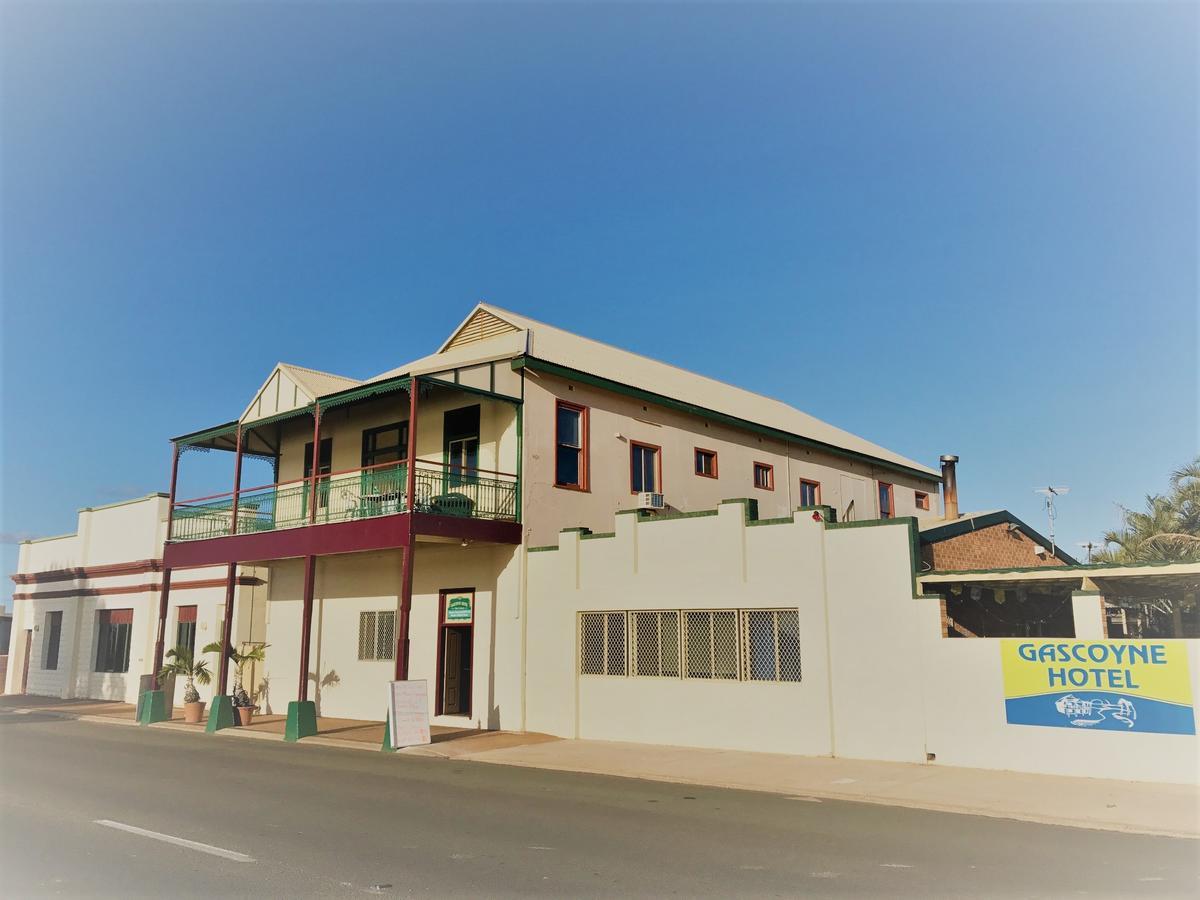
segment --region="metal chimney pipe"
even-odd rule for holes
[[[944,515],[946,520],[956,520],[959,516],[959,509],[956,476],[956,464],[959,458],[954,455],[942,455],[940,459],[943,482],[943,495]]]

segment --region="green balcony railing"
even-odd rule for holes
[[[251,534],[304,526],[378,517],[407,512],[407,463],[391,463],[364,469],[317,477],[315,495],[311,479],[244,490],[238,494],[236,533]],[[518,521],[518,479],[512,475],[475,469],[464,469],[418,459],[414,480],[414,508],[420,513],[502,521]],[[176,503],[172,515],[172,541],[202,540],[231,535],[233,522],[233,501],[230,495]]]

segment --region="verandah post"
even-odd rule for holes
[[[317,490],[317,485],[320,468],[320,407],[318,401],[314,406],[313,414],[314,418],[313,446],[310,473],[309,498],[309,524],[316,522]]]
[[[160,595],[155,648],[152,672],[154,688],[159,689],[159,673],[162,667],[165,651],[165,632],[171,576],[171,570],[164,567]],[[166,543],[172,539],[174,510],[177,491],[177,481],[180,453],[179,444],[172,442],[172,453],[171,475],[168,499],[168,511],[166,533]]]
[[[228,667],[235,593],[237,563],[229,563],[227,573],[224,611],[223,615],[221,644],[222,650],[220,655],[217,685],[214,695],[225,695],[227,691]]]
[[[316,556],[310,555],[305,557],[302,615],[302,628],[300,652],[300,667],[298,691],[298,699],[303,702],[308,700],[308,675],[313,599],[315,583],[315,570]]]
[[[405,542],[403,549],[399,617],[396,640],[395,680],[407,680],[409,675],[409,636],[415,544],[415,529],[414,525],[416,474],[416,445],[419,384],[417,377],[411,376],[409,387],[409,420],[408,424],[406,506],[408,513],[404,526]]]
[[[308,700],[308,672],[316,557],[311,555],[305,557],[304,586],[298,700],[288,703],[288,713],[284,737],[285,741],[292,742],[317,733],[317,728],[315,704]]]

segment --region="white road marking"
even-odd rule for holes
[[[816,803],[820,803],[823,801],[819,798],[806,796],[788,796],[783,799],[795,801],[799,801]]]
[[[527,847],[527,849],[541,851],[553,851],[555,848],[547,846],[532,845]]]
[[[902,864],[888,863],[886,864],[880,864],[880,867],[891,868],[906,869],[910,869],[914,866],[907,864]]]
[[[238,862],[255,862],[254,858],[244,854],[210,845],[145,829],[135,826],[108,820],[94,820],[94,824],[112,828],[130,833],[217,856]]]

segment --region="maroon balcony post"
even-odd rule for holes
[[[315,572],[316,556],[308,555],[305,559],[302,617],[302,630],[300,652],[300,665],[298,695],[298,700],[302,702],[308,700],[308,673]]]
[[[407,510],[410,514],[416,510],[414,504],[415,498],[416,470],[415,472],[418,400],[418,380],[416,376],[411,376],[409,387],[409,416],[406,454],[407,462],[407,479],[406,490]]]
[[[238,510],[242,464],[243,434],[240,423],[237,430],[234,475],[234,485],[232,499],[230,533],[236,535],[238,531]]]
[[[162,669],[165,650],[165,631],[172,572],[170,568],[164,568],[162,576],[154,658],[152,671],[155,691],[160,688],[159,673]]]
[[[174,507],[177,494],[177,479],[180,455],[180,449],[178,444],[172,442],[172,456],[171,473],[169,493],[168,514],[166,537],[169,542],[172,536]]]
[[[407,453],[406,515],[404,526],[406,540],[402,552],[402,563],[399,618],[396,639],[397,643],[396,650],[395,680],[408,680],[409,670],[410,623],[415,544],[415,528],[416,444],[419,383],[417,377],[411,376],[409,387],[409,411]]]
[[[315,523],[316,517],[317,484],[320,467],[320,410],[319,403],[315,403],[313,414],[314,418],[313,445],[310,475],[309,498],[309,523]]]
[[[227,687],[228,666],[231,643],[231,636],[237,567],[237,563],[228,564],[222,628],[221,652],[219,660],[219,666],[217,688],[214,692],[215,695],[225,695]]]
[[[159,673],[162,667],[165,651],[165,632],[171,576],[171,570],[164,567],[161,587],[152,674],[155,689],[159,689]],[[177,481],[180,453],[180,446],[173,441],[170,485],[169,489],[166,534],[166,542],[170,541],[172,536],[174,507],[177,493]]]

